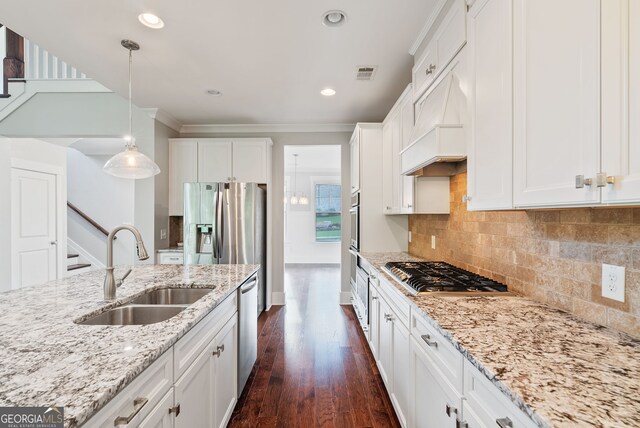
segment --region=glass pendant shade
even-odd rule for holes
[[[299,204],[304,205],[308,205],[309,203],[309,201],[307,197],[303,194],[299,199]]]
[[[121,45],[129,50],[129,92],[128,97],[129,117],[129,136],[125,137],[126,145],[124,151],[115,155],[106,162],[103,169],[106,173],[116,177],[130,179],[143,179],[152,177],[160,173],[160,169],[156,163],[148,157],[138,151],[132,131],[132,50],[139,50],[140,46],[136,43],[130,40],[122,40]]]
[[[124,151],[117,154],[107,161],[103,168],[105,172],[116,177],[130,179],[143,179],[151,177],[160,173],[160,168],[147,156],[139,152],[135,145],[127,145]]]
[[[291,196],[290,203],[292,205],[297,205],[299,201],[298,197],[296,195],[292,195],[294,196]]]

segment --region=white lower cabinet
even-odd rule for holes
[[[381,377],[389,390],[392,386],[392,382],[391,378],[393,359],[392,361],[393,351],[393,324],[389,323],[388,318],[391,314],[391,309],[385,300],[380,295],[379,306],[379,338],[378,361],[378,365]]]
[[[208,315],[115,397],[83,426],[90,427],[120,426],[150,428],[216,428],[225,427],[230,418],[238,398],[237,383],[238,334],[237,301],[235,292]]]
[[[174,425],[174,419],[175,411],[168,411],[168,409],[172,409],[174,400],[174,391],[172,387],[165,395],[160,402],[142,422],[140,423],[139,428],[172,428]]]
[[[447,378],[437,369],[436,365],[416,340],[411,338],[411,348],[410,365],[413,372],[412,394],[414,398],[411,417],[411,426],[423,428],[457,428],[457,418],[461,413],[462,397],[451,385]]]
[[[370,318],[369,333],[369,344],[373,355],[376,362],[379,358],[379,345],[380,337],[379,333],[380,329],[380,300],[378,291],[375,287],[371,287],[370,290],[369,318]]]

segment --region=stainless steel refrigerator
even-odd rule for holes
[[[184,214],[184,264],[261,264],[258,274],[258,315],[265,309],[266,299],[266,189],[255,183],[233,183],[185,183],[184,188],[185,209]]]

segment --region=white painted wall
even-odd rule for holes
[[[109,231],[120,223],[134,223],[134,194],[135,187],[133,181],[114,177],[107,174],[102,169],[109,156],[88,156],[71,147],[67,150],[68,178],[68,200]],[[106,236],[99,231],[73,211],[68,209],[68,237],[106,266]],[[135,253],[135,241],[130,233],[123,231],[118,234],[117,239],[114,243],[114,263],[119,264],[131,264],[136,260]]]
[[[154,149],[155,155],[155,161],[162,171],[154,179],[154,191],[155,197],[154,202],[155,246],[155,250],[169,247],[169,177],[168,173],[169,165],[169,138],[175,138],[179,136],[178,132],[157,121],[155,123],[155,145]],[[164,229],[166,232],[166,237],[162,240],[160,232]],[[151,247],[147,249],[151,252]]]
[[[3,197],[0,206],[0,242],[4,243],[0,247],[0,291],[11,290],[11,196],[11,158],[18,159],[57,167],[62,169],[63,173],[61,180],[66,180],[67,168],[66,149],[62,147],[32,138],[0,138],[0,193]],[[61,232],[66,236],[66,212],[63,208],[60,212]],[[66,241],[59,239],[59,254],[63,256],[66,252]],[[63,193],[60,199],[66,200],[66,188],[62,185]]]
[[[285,217],[286,221],[285,246],[285,264],[292,263],[324,264],[328,263],[339,264],[341,260],[340,254],[341,242],[315,242],[315,184],[340,184],[340,174],[339,169],[340,159],[336,157],[335,162],[338,167],[334,173],[317,171],[297,172],[297,185],[298,193],[303,192],[309,199],[309,205],[295,205],[287,204]],[[293,175],[292,171],[286,171],[285,180],[289,182],[289,190],[293,181]]]

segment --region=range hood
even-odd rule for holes
[[[425,99],[419,113],[411,134],[410,143],[400,154],[401,160],[401,174],[406,175],[423,175],[424,168],[435,163],[448,162],[458,162],[466,159],[466,145],[464,131],[462,123],[462,116],[466,108],[466,98],[460,87],[459,81],[453,70],[441,80]],[[451,171],[456,170],[453,164],[448,168],[438,168],[443,172],[428,175],[452,175]]]

